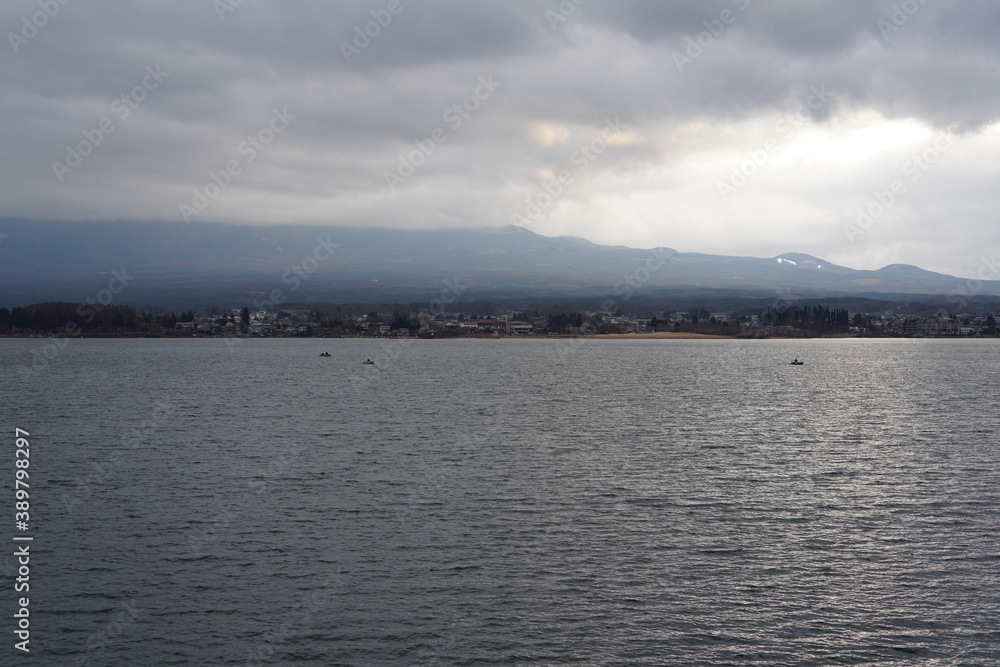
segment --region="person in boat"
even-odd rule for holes
[[[374,363],[371,360],[366,358],[365,362],[363,363]]]
[[[796,358],[795,358],[792,363],[798,363],[798,359]]]

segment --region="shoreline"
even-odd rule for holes
[[[588,334],[579,337],[587,339],[738,339],[737,335],[709,334],[705,334],[690,332],[655,332],[653,333],[636,333],[614,334]]]
[[[865,336],[852,333],[839,333],[816,336],[747,336],[685,332],[656,332],[652,333],[587,334],[580,335],[564,334],[513,335],[473,334],[462,336],[423,337],[419,336],[403,337],[381,336],[290,336],[228,335],[168,335],[144,333],[134,334],[116,333],[112,334],[68,335],[59,333],[41,334],[0,334],[0,340],[5,339],[151,339],[170,340],[213,339],[217,340],[240,339],[283,340],[360,340],[383,341],[424,340],[437,341],[471,339],[480,340],[541,340],[545,339],[628,340],[658,340],[671,339],[678,340],[707,339],[726,340],[785,340],[834,339],[945,340],[990,339],[999,337],[986,335],[924,336],[919,337],[899,335]]]

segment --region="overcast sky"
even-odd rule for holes
[[[574,235],[600,243],[765,257],[796,250],[859,269],[899,262],[962,276],[1000,277],[987,261],[1000,252],[997,216],[1000,209],[1000,3],[983,0],[733,0],[672,2],[606,0],[398,1],[349,2],[234,0],[161,1],[7,0],[1,6],[2,44],[0,216],[71,220],[299,222],[410,227],[521,225],[544,235]]]

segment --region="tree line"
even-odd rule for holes
[[[78,333],[141,332],[155,327],[174,326],[179,319],[172,313],[157,316],[147,311],[139,311],[129,306],[63,302],[44,302],[21,307],[0,308],[0,333],[47,333],[65,331]]]
[[[833,309],[823,306],[800,306],[793,305],[776,308],[768,307],[762,314],[760,318],[762,323],[769,326],[789,326],[801,329],[819,331],[846,331],[850,325],[850,316],[847,309]]]

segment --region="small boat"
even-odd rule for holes
[[[374,365],[375,362],[369,359],[362,362],[360,362],[364,365]]]
[[[804,363],[804,361],[798,361],[797,359],[790,362],[790,365],[803,365]]]
[[[331,354],[328,352],[324,352],[319,355],[321,357],[331,357]]]

